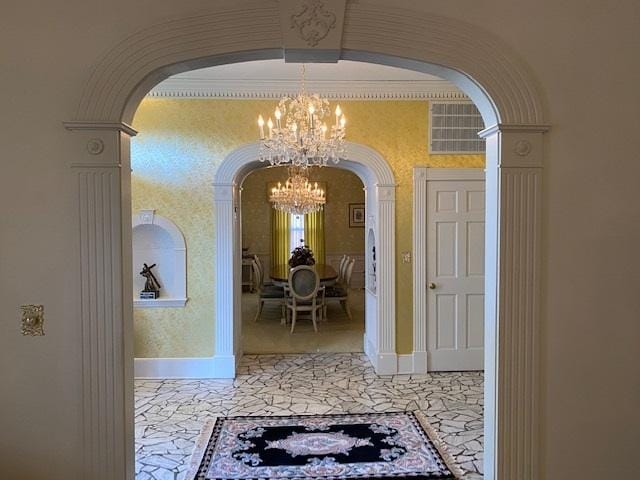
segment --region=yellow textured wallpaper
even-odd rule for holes
[[[132,125],[141,133],[132,140],[132,178],[133,212],[146,208],[155,208],[158,214],[173,220],[183,232],[187,243],[188,296],[190,300],[185,308],[149,309],[136,309],[134,317],[135,353],[136,357],[190,357],[209,356],[213,355],[214,309],[214,265],[215,260],[212,197],[212,182],[217,167],[227,154],[242,144],[256,141],[257,130],[254,126],[258,114],[274,110],[277,101],[193,99],[147,99],[142,102]],[[347,140],[368,145],[381,153],[390,164],[398,184],[397,193],[397,347],[399,353],[410,353],[412,343],[412,321],[411,264],[401,264],[400,252],[411,251],[412,168],[416,165],[443,167],[483,167],[484,155],[429,155],[427,146],[428,118],[428,101],[340,101],[348,119]]]
[[[335,167],[311,168],[310,180],[326,183],[327,202],[325,206],[325,249],[327,254],[340,253],[364,253],[364,228],[349,228],[348,215],[348,203],[364,203],[364,193],[362,181],[354,173]],[[283,183],[287,177],[287,169],[283,166],[258,170],[250,174],[243,183],[242,202],[243,245],[249,248],[252,253],[267,254],[271,251],[270,220],[271,206],[267,199],[267,185],[279,181]]]

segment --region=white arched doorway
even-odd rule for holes
[[[397,359],[395,343],[395,180],[390,167],[379,153],[366,146],[346,141],[344,156],[336,166],[351,171],[360,177],[365,187],[367,219],[365,231],[373,230],[376,250],[378,254],[378,278],[375,290],[370,288],[365,289],[365,328],[364,349],[378,374],[397,374]],[[225,158],[216,173],[214,185],[214,202],[216,242],[215,267],[215,351],[214,364],[218,376],[234,378],[237,359],[241,356],[240,343],[241,314],[240,309],[241,275],[240,187],[245,177],[253,170],[266,167],[259,159],[259,144],[253,143],[236,149]],[[366,252],[374,245],[366,244]]]
[[[79,265],[77,323],[82,332],[97,332],[95,338],[88,334],[82,336],[82,375],[83,477],[99,479],[133,478],[133,362],[132,347],[131,250],[129,137],[137,133],[128,125],[140,101],[154,85],[171,75],[197,68],[249,60],[281,58],[302,62],[352,60],[384,64],[433,74],[452,81],[476,103],[488,127],[482,134],[486,141],[486,185],[485,422],[485,479],[534,480],[539,478],[539,419],[542,396],[539,355],[542,206],[543,135],[548,129],[545,103],[537,81],[519,53],[513,51],[495,35],[475,25],[445,17],[374,3],[318,0],[336,19],[335,26],[316,42],[305,40],[305,32],[292,29],[287,21],[302,2],[295,1],[238,3],[234,0],[220,0],[210,12],[178,18],[144,28],[124,39],[95,61],[72,121],[65,122],[65,127],[75,133],[69,141],[70,163],[77,187]],[[93,385],[113,385],[108,394],[96,396]],[[110,445],[111,456],[102,455],[104,445]]]

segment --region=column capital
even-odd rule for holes
[[[119,169],[126,164],[129,169],[129,146],[130,138],[138,133],[127,124],[116,122],[71,121],[63,123],[63,127],[74,134],[68,137],[73,146],[73,152],[80,152],[79,156],[74,153],[74,158],[69,167],[76,169]]]
[[[481,131],[478,135],[486,140],[487,151],[492,148],[500,148],[495,166],[500,167],[527,168],[541,168],[543,164],[543,135],[550,129],[549,125],[525,124],[496,124]],[[487,167],[491,166],[488,161]]]
[[[234,183],[213,183],[214,195],[214,201],[220,201],[233,202],[234,198],[234,190],[236,186]]]
[[[132,137],[137,135],[137,131],[129,125],[123,122],[113,122],[91,121],[67,121],[62,124],[68,131],[91,131],[95,132],[100,131],[118,131],[126,134]]]
[[[377,187],[378,201],[384,201],[391,202],[395,201],[395,197],[396,185],[387,185],[379,184],[375,187]]]
[[[547,124],[507,124],[500,123],[489,126],[477,133],[481,138],[485,138],[498,132],[506,132],[510,133],[517,132],[540,133],[544,133],[550,130],[551,126]]]

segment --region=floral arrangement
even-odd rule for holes
[[[312,250],[308,247],[310,246],[304,244],[304,240],[300,239],[301,245],[294,249],[288,263],[291,268],[302,265],[308,265],[310,266],[315,264],[315,261]]]

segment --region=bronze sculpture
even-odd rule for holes
[[[144,262],[142,271],[139,273],[146,279],[143,291],[140,294],[140,298],[149,299],[155,299],[159,297],[159,291],[161,287],[157,279],[151,270],[152,268],[157,267],[155,263],[149,266]]]

